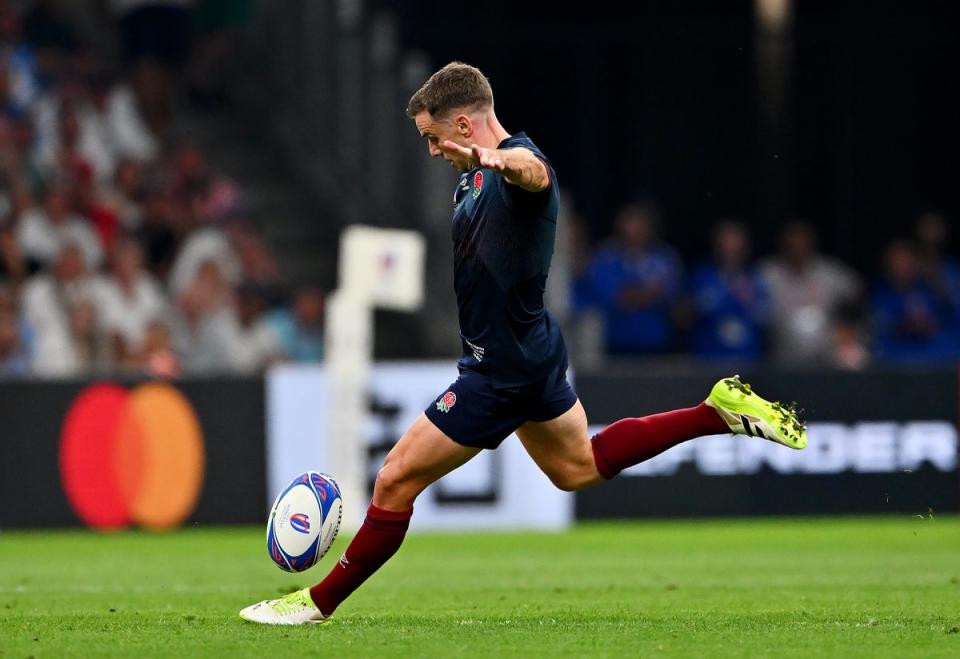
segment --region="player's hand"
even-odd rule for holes
[[[502,154],[497,149],[490,149],[473,144],[470,148],[464,147],[450,140],[446,140],[442,143],[441,147],[445,152],[451,155],[458,155],[466,160],[471,168],[480,167],[491,169],[495,171],[502,172],[506,169]]]

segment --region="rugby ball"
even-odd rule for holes
[[[296,478],[278,495],[270,512],[267,528],[267,547],[271,560],[280,568],[289,572],[301,572],[313,566],[327,553],[339,530],[342,512],[342,502],[339,488],[335,481],[327,475],[314,471],[307,471]]]

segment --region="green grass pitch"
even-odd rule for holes
[[[269,563],[261,529],[189,529],[170,534],[61,532],[0,532],[0,656],[4,658],[93,656],[272,657],[299,656],[368,657],[757,656],[960,656],[960,517],[902,518],[651,522],[585,525],[563,534],[456,534],[412,535],[395,558],[343,606],[330,624],[292,628],[264,627],[240,621],[237,610],[256,600],[279,595],[319,580],[347,544],[341,537],[321,565],[302,575],[285,574]]]

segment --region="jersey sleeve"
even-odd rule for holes
[[[526,190],[519,186],[510,183],[502,176],[497,176],[498,186],[504,203],[511,208],[536,208],[547,204],[553,195],[557,195],[556,175],[552,165],[542,152],[535,148],[532,148],[528,145],[520,144],[510,148],[525,148],[533,153],[543,163],[546,168],[549,181],[548,186],[541,191],[533,192]]]

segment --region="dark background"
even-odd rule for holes
[[[933,207],[957,218],[956,159],[960,143],[955,64],[960,61],[960,8],[954,2],[793,2],[793,24],[779,39],[791,57],[784,76],[786,112],[778,113],[775,139],[766,134],[760,110],[767,97],[757,90],[758,31],[752,2],[523,3],[493,0],[473,5],[426,0],[378,3],[397,10],[404,47],[424,49],[436,66],[457,58],[478,65],[492,80],[499,115],[508,131],[527,130],[554,161],[562,184],[572,192],[595,241],[608,233],[615,208],[636,196],[650,195],[662,205],[666,237],[690,256],[706,252],[708,222],[731,213],[747,219],[758,238],[758,252],[775,248],[776,228],[789,217],[809,217],[821,230],[823,246],[868,272],[876,270],[878,250],[892,237],[907,230],[915,212]]]

